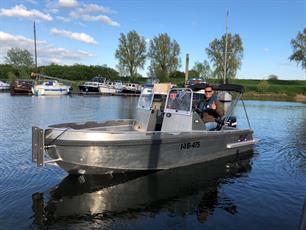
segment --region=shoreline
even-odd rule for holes
[[[300,94],[299,94],[292,96],[288,96],[287,94],[283,93],[261,93],[249,92],[245,92],[243,96],[243,99],[249,100],[253,100],[276,101],[284,101],[299,102],[306,103],[306,95]]]
[[[284,101],[297,102],[306,103],[306,95],[302,94],[298,94],[293,96],[288,96],[287,94],[283,93],[263,93],[249,92],[245,92],[243,96],[244,101],[245,100],[252,100],[273,101]],[[132,94],[112,93],[98,93],[100,92],[94,93],[73,92],[69,95],[91,96],[129,96],[133,97],[141,95],[139,94]],[[9,90],[0,90],[0,93],[9,93]]]

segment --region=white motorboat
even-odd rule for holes
[[[0,90],[9,90],[10,88],[10,84],[7,83],[0,80]]]
[[[97,77],[95,77],[89,81],[85,82],[84,84],[79,86],[79,88],[80,92],[85,93],[95,93],[99,92],[99,87],[104,85],[106,81],[107,80],[103,77],[95,76]]]
[[[250,128],[240,129],[231,125],[230,118],[237,101],[242,97],[243,87],[236,85],[221,85],[216,87],[216,91],[225,91],[230,92],[237,96],[236,100],[232,102],[223,119],[219,120],[219,127],[213,131],[207,131],[199,115],[193,108],[193,90],[189,88],[168,88],[162,93],[155,94],[155,84],[153,90],[140,95],[135,119],[126,119],[79,123],[68,123],[52,125],[46,130],[36,127],[32,127],[32,160],[42,167],[45,163],[55,163],[71,174],[97,174],[152,170],[160,170],[180,167],[204,162],[228,156],[242,154],[252,149],[255,143],[253,132]],[[44,159],[44,150],[48,154],[49,160]],[[163,93],[167,95],[163,106]],[[172,101],[174,92],[178,96]]]
[[[123,88],[123,85],[121,81],[108,81],[103,84],[99,86],[99,92],[103,94],[103,93],[108,94],[114,93],[118,93],[122,92]]]
[[[123,87],[122,92],[125,93],[136,94],[140,94],[142,90],[142,86],[140,84],[136,83],[126,83]]]
[[[44,96],[53,95],[67,95],[70,91],[70,86],[65,85],[61,83],[56,80],[49,80],[47,81],[46,81],[41,84],[34,85],[32,88],[32,93],[37,96],[41,96],[46,95]]]

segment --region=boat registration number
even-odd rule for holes
[[[183,149],[198,148],[200,147],[200,142],[198,141],[194,142],[192,142],[182,143],[180,144],[180,148],[181,150]]]

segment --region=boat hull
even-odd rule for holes
[[[244,130],[204,131],[200,131],[179,133],[157,132],[145,132],[131,131],[132,127],[127,126],[125,131],[106,132],[104,131],[89,131],[79,130],[67,131],[57,139],[54,138],[64,131],[54,130],[45,138],[45,143],[50,146],[47,150],[49,157],[53,159],[60,159],[56,163],[70,174],[99,174],[135,171],[160,170],[185,166],[209,161],[220,158],[237,154],[242,154],[252,149],[255,143],[252,137],[252,131],[248,129]]]
[[[68,95],[69,93],[69,87],[58,87],[54,88],[48,87],[43,87],[36,86],[32,87],[32,93],[37,96],[53,96],[64,95]]]
[[[80,92],[86,92],[84,93],[91,92],[99,92],[99,87],[97,86],[98,87],[88,86],[82,86],[84,85],[80,86],[79,87]]]
[[[106,87],[99,87],[99,92],[103,94],[104,93],[117,93],[122,92],[114,88]]]

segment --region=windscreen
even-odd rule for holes
[[[138,104],[138,108],[141,108],[146,110],[150,110],[151,108],[152,103],[154,95],[153,93],[153,89],[151,88],[144,88],[139,98]]]
[[[192,91],[189,89],[171,89],[169,93],[167,102],[166,109],[171,109],[179,111],[189,111],[191,110],[192,96]]]

